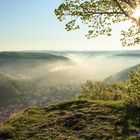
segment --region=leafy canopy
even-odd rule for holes
[[[136,72],[132,72],[131,71],[130,76],[127,89],[128,96],[128,100],[127,98],[129,104],[130,104],[134,106],[140,107],[140,65],[139,64],[138,70]]]
[[[121,33],[123,37],[121,39],[123,47],[124,46],[136,46],[140,45],[140,1],[138,0],[64,0],[64,1],[55,11],[55,13],[57,17],[60,21],[68,19],[68,23],[66,25],[66,30],[69,31],[77,29],[81,28],[80,27],[79,23],[82,22],[82,23],[87,25],[89,29],[87,34],[86,36],[87,38],[91,38],[96,37],[100,35],[105,35],[110,36],[112,31],[111,27],[113,27],[111,25],[115,23],[122,22],[130,20],[132,21],[132,27],[130,27],[127,31],[123,30]]]

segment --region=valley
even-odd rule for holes
[[[53,103],[75,98],[80,95],[81,89],[81,85],[87,80],[100,81],[109,82],[115,81],[112,77],[106,78],[109,76],[118,72],[115,79],[118,78],[123,81],[123,79],[127,81],[127,74],[132,70],[138,67],[133,65],[140,63],[140,52],[136,51],[130,52],[118,52],[120,51],[112,52],[84,52],[62,51],[49,51],[45,52],[1,52],[0,55],[0,117],[0,122],[4,121],[13,113],[17,112],[26,108],[32,105],[40,105]],[[114,62],[117,65],[113,66]],[[120,73],[121,69],[123,72]],[[126,68],[128,70],[123,70]]]

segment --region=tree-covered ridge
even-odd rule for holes
[[[110,36],[111,34],[112,28],[112,24],[126,21],[131,20],[133,24],[132,25],[127,31],[123,30],[121,33],[122,37],[123,36],[121,40],[123,46],[134,46],[134,45],[138,46],[140,43],[140,14],[137,13],[140,12],[140,4],[139,0],[64,0],[60,6],[55,11],[55,13],[57,17],[60,21],[68,19],[69,20],[67,24],[66,25],[66,30],[68,31],[78,29],[80,28],[79,22],[83,22],[82,23],[87,25],[89,29],[88,33],[86,36],[89,38],[96,37],[100,35],[106,35]]]
[[[116,83],[119,82],[123,82],[128,81],[130,72],[133,72],[131,71],[136,72],[137,70],[139,65],[134,65],[136,66],[131,67],[116,73],[117,74],[110,75],[109,77],[105,78],[103,82],[110,84]]]
[[[29,59],[27,60],[34,59],[39,59],[54,60],[58,60],[56,59],[61,60],[65,59],[63,60],[69,60],[69,59],[61,55],[57,55],[51,54],[44,52],[46,53],[40,52],[0,52],[0,59]]]

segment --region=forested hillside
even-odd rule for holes
[[[127,81],[129,79],[129,75],[132,70],[133,72],[137,71],[139,65],[136,65],[134,66],[121,71],[106,78],[104,80],[105,83],[109,83],[112,84],[113,83]]]

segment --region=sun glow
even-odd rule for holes
[[[133,14],[133,18],[134,17],[138,19],[140,18],[140,7],[139,7],[135,9]]]

